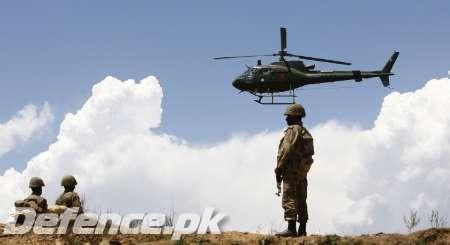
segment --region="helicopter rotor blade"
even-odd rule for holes
[[[242,58],[258,57],[271,56],[275,56],[272,54],[263,54],[261,55],[251,55],[235,56],[230,56],[218,57],[212,58],[215,60],[225,59]]]
[[[290,54],[289,53],[284,56],[293,57],[295,57],[306,60],[309,60],[322,62],[331,63],[345,65],[351,65],[351,63],[342,61],[328,59],[318,58],[306,56]]]
[[[281,51],[284,51],[287,47],[287,42],[286,37],[287,33],[286,32],[286,28],[282,27],[280,27],[280,33],[281,47]]]

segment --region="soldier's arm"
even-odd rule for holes
[[[26,202],[26,207],[30,207],[37,211],[38,213],[40,209],[38,203],[34,200],[29,200],[27,201]]]
[[[39,208],[40,210],[38,211],[42,212],[46,212],[48,210],[48,206],[47,201],[48,200],[44,199],[39,203]]]
[[[280,169],[284,169],[289,158],[293,155],[293,151],[295,150],[295,144],[297,141],[299,136],[299,132],[293,128],[289,127],[286,131],[285,134],[284,139],[280,147],[280,154],[278,158],[277,168]]]
[[[304,147],[304,151],[305,156],[304,159],[306,163],[307,164],[311,165],[313,162],[314,149],[313,138],[311,134],[310,134],[308,130],[304,129],[305,130],[303,135]]]
[[[80,197],[79,197],[77,193],[76,195],[75,192],[72,198],[72,206],[74,207],[78,207],[79,209],[78,213],[82,213],[84,212],[83,209]]]
[[[25,202],[22,200],[17,200],[19,201],[15,201],[15,207],[25,207]]]

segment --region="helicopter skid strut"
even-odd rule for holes
[[[292,94],[286,95],[275,95],[272,93],[268,94],[264,94],[252,92],[248,92],[251,94],[257,97],[259,98],[254,100],[254,101],[259,104],[266,105],[285,105],[294,104],[295,102],[295,98],[297,97],[292,90]],[[274,99],[276,97],[287,97],[292,98],[292,102],[275,102]],[[269,102],[263,102],[262,99],[264,98],[271,98],[271,101]]]

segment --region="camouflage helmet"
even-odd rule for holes
[[[296,103],[288,106],[284,115],[288,116],[296,116],[305,117],[305,111],[304,107],[300,104],[296,104]]]
[[[45,186],[44,181],[43,182],[42,178],[38,177],[32,177],[29,182],[29,187],[32,188],[37,187],[41,187]]]
[[[77,182],[74,176],[70,175],[67,175],[63,177],[61,181],[61,186],[65,186],[63,187],[70,186],[76,186],[77,184]]]

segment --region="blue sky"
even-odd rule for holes
[[[446,1],[324,1],[318,3],[311,1],[286,1],[282,3],[255,1],[180,1],[176,3],[165,1],[50,1],[41,2],[8,1],[1,4],[0,11],[0,63],[1,85],[0,122],[5,122],[26,104],[41,104],[48,100],[56,117],[49,130],[37,139],[22,145],[0,158],[0,172],[11,165],[21,168],[30,157],[43,150],[55,139],[59,125],[65,114],[79,109],[90,95],[91,86],[110,74],[123,80],[130,78],[139,80],[149,75],[157,75],[164,90],[162,132],[179,136],[199,145],[208,144],[225,139],[236,133],[250,133],[278,129],[284,126],[282,114],[285,106],[262,106],[253,102],[251,96],[238,93],[231,85],[233,78],[244,70],[245,64],[253,65],[257,59],[213,61],[212,57],[218,56],[273,52],[279,49],[279,26],[288,27],[288,51],[318,57],[348,60],[354,64],[350,67],[317,63],[318,69],[379,69],[394,50],[400,50],[400,56],[394,68],[396,75],[391,79],[394,90],[403,92],[420,88],[429,78],[446,76],[450,66],[450,14],[450,3]],[[299,101],[307,107],[306,125],[312,125],[332,119],[358,124],[366,128],[371,127],[384,97],[391,91],[382,87],[378,79],[372,79],[357,84],[351,81],[337,84],[306,87],[312,90],[298,91]],[[357,86],[353,89],[322,89],[332,86]],[[262,59],[266,63],[273,59]]]

